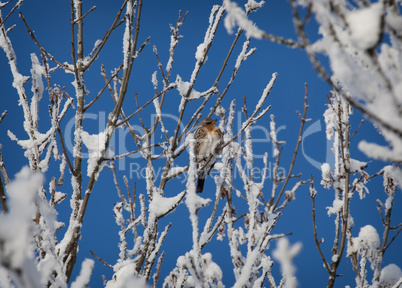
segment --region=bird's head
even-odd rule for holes
[[[215,118],[215,120],[209,117],[208,117],[204,119],[199,123],[199,127],[205,127],[213,124],[217,121]]]

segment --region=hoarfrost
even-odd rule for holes
[[[295,276],[296,269],[292,263],[293,258],[301,251],[302,245],[300,242],[296,243],[292,246],[289,245],[289,241],[285,238],[279,238],[276,249],[273,252],[273,257],[280,263],[281,269],[282,274],[284,278],[284,288],[295,288],[297,285],[297,280]]]
[[[348,13],[346,17],[351,33],[351,39],[353,44],[359,48],[365,50],[374,47],[379,40],[382,14],[384,9],[381,0],[380,2],[373,4],[367,8],[359,9]]]
[[[324,188],[330,189],[332,181],[331,178],[330,165],[327,163],[323,163],[321,167],[322,176],[322,180],[321,180],[320,184],[324,186]]]
[[[78,288],[87,287],[89,283],[90,277],[92,273],[94,266],[94,261],[91,259],[85,259],[82,264],[81,270],[79,275],[76,279],[71,285],[71,288]]]
[[[366,225],[360,229],[359,236],[353,239],[353,250],[363,256],[368,258],[372,263],[376,260],[378,254],[378,250],[380,245],[380,239],[376,229],[370,225]]]
[[[114,155],[114,152],[109,149],[106,152],[105,142],[106,132],[101,132],[98,134],[94,134],[92,135],[85,131],[81,131],[81,137],[84,144],[87,147],[89,156],[88,159],[87,176],[91,177],[94,170],[98,165],[98,161],[103,157],[109,157]],[[99,174],[105,165],[104,160],[99,166],[99,168],[97,172],[96,177],[97,178]]]
[[[178,204],[183,197],[184,197],[185,191],[184,191],[173,197],[168,198],[166,197],[162,197],[159,193],[155,193],[153,194],[153,198],[151,202],[149,207],[150,211],[150,214],[153,214],[155,218],[159,218],[159,217],[168,213],[168,212],[173,210]]]
[[[231,34],[233,33],[233,28],[237,26],[246,31],[247,36],[253,37],[259,39],[263,38],[264,32],[261,30],[250,20],[248,18],[245,11],[239,7],[238,7],[237,3],[233,2],[229,0],[224,0],[223,3],[226,10],[227,14],[224,20],[224,25],[228,33]]]
[[[343,206],[343,201],[339,199],[335,199],[333,202],[333,203],[332,207],[326,207],[328,211],[327,210],[328,216],[329,216],[333,214],[336,214],[340,212]]]
[[[255,11],[262,7],[265,3],[265,1],[256,2],[255,0],[248,0],[248,1],[245,5],[246,11],[248,12]]]
[[[400,268],[397,265],[393,264],[389,264],[382,269],[380,277],[380,286],[384,288],[387,288],[396,287],[398,286],[393,286],[402,279],[402,272]]]
[[[14,180],[6,186],[6,192],[8,197],[9,213],[0,215],[0,234],[1,250],[3,266],[16,271],[22,271],[17,277],[24,282],[20,284],[25,287],[39,287],[43,286],[39,282],[40,276],[34,262],[34,245],[33,241],[34,225],[33,219],[37,210],[35,204],[36,195],[42,184],[43,179],[42,174],[37,173],[33,174],[29,168],[25,166],[16,176]],[[13,277],[18,275],[12,273]]]

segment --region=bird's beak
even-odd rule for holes
[[[216,119],[214,120],[213,120],[212,124],[213,124],[218,120]]]

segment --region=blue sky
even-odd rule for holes
[[[318,132],[309,135],[303,142],[304,154],[300,149],[294,173],[303,173],[304,180],[314,175],[318,195],[316,199],[319,237],[326,238],[323,245],[328,257],[333,241],[333,217],[328,217],[325,207],[332,205],[333,191],[320,187],[321,171],[306,160],[306,155],[321,163],[330,162],[323,118],[330,87],[318,77],[303,51],[286,47],[264,40],[252,40],[250,46],[257,48],[257,52],[243,64],[223,103],[224,108],[228,108],[231,100],[236,99],[237,111],[241,111],[244,94],[251,111],[274,72],[278,72],[278,78],[267,101],[273,108],[267,113],[275,116],[279,139],[287,142],[280,165],[287,171],[296,141],[300,122],[295,110],[303,110],[304,83],[308,83],[309,101],[308,117],[313,120],[305,126]],[[128,114],[136,110],[134,93],[138,93],[140,103],[144,103],[154,95],[150,76],[158,69],[152,46],[156,45],[162,64],[166,65],[169,56],[170,24],[175,24],[180,10],[189,13],[179,33],[183,36],[176,50],[171,82],[179,75],[185,81],[189,81],[194,64],[196,48],[203,41],[210,11],[214,4],[222,4],[218,1],[157,1],[144,1],[141,23],[140,43],[150,36],[150,42],[135,63],[124,107]],[[84,258],[92,258],[89,249],[112,265],[118,257],[118,231],[113,216],[113,204],[119,200],[109,170],[104,169],[91,197],[83,227],[79,256],[72,279],[74,279]],[[294,233],[288,238],[291,243],[302,241],[303,251],[296,257],[297,275],[301,287],[321,287],[325,285],[328,277],[313,242],[311,211],[311,200],[306,185],[297,192],[295,201],[290,203],[274,231],[278,233]],[[25,2],[20,10],[42,45],[61,62],[71,62],[70,1],[51,1],[39,0]],[[8,109],[8,115],[0,125],[0,141],[6,166],[10,175],[14,175],[23,166],[28,164],[20,148],[7,137],[7,130],[11,130],[19,139],[24,139],[22,108],[17,106],[18,96],[11,84],[12,80],[6,57],[2,51],[0,58],[0,76],[2,85],[0,113]],[[175,213],[162,220],[159,226],[161,232],[169,222],[173,223],[165,242],[164,249],[166,253],[158,287],[175,265],[177,257],[191,249],[191,228],[186,206],[181,204]],[[295,40],[290,5],[285,1],[267,1],[264,7],[250,17],[261,30]],[[86,55],[91,50],[95,41],[101,37],[111,24],[121,4],[116,1],[90,1],[84,1],[84,12],[96,5],[96,10],[86,17],[84,31]],[[117,29],[100,56],[86,76],[86,86],[90,93],[86,101],[91,101],[105,83],[100,75],[100,65],[104,63],[107,74],[121,63],[123,25]],[[386,200],[382,187],[382,178],[377,178],[369,185],[370,193],[363,201],[355,196],[352,201],[352,215],[355,219],[354,237],[361,227],[370,224],[376,227],[381,236],[383,231],[375,199]],[[221,23],[208,57],[194,88],[199,91],[206,91],[213,83],[234,37],[228,34]],[[31,53],[40,54],[16,12],[8,21],[7,26],[16,23],[17,27],[9,34],[16,52],[20,74],[29,75]],[[91,133],[97,133],[104,128],[104,118],[111,112],[112,100],[108,93],[104,93],[99,101],[89,110],[90,116],[84,123],[85,130]],[[213,252],[213,259],[224,272],[224,284],[230,287],[233,282],[232,265],[226,238],[223,242],[213,240],[204,250]],[[352,158],[363,161],[369,161],[356,147],[360,139],[383,143],[373,125],[366,121],[352,143]],[[145,181],[132,172],[132,167],[143,167],[144,161],[137,158],[128,158],[121,166],[120,177],[126,173],[132,188],[133,182],[137,182],[137,192],[145,191]],[[109,280],[113,271],[96,260],[90,287],[101,287],[103,274]],[[354,273],[349,259],[344,259],[339,272],[345,276],[337,279],[337,286],[354,285]],[[53,82],[65,87],[70,96],[74,96],[73,75],[58,71],[52,77]],[[396,241],[384,260],[384,266],[391,263],[402,265],[402,251],[396,248],[401,241]],[[163,112],[172,115],[176,114],[180,99],[177,91],[173,91],[168,96]],[[260,141],[253,146],[257,155],[269,152],[268,163],[273,164],[272,142]],[[245,37],[238,44],[218,88],[223,89],[231,74],[234,63]],[[46,91],[42,101],[40,126],[45,132],[49,124]],[[186,186],[178,181],[166,187],[166,196],[174,196]],[[60,220],[68,222],[69,201],[65,200],[61,205]],[[369,175],[377,172],[384,163],[370,160]],[[71,108],[62,123],[64,130],[73,119],[75,111]],[[356,110],[352,117],[352,132],[357,127],[362,117]],[[151,123],[153,107],[143,111],[144,122]],[[307,27],[310,37],[317,38],[317,27],[312,23]],[[184,117],[188,121],[198,105],[191,103]],[[402,216],[401,210],[393,209],[394,224],[398,224]],[[206,182],[206,187],[210,187],[210,196],[204,192],[203,197],[213,197],[213,182],[210,177]],[[129,136],[121,138],[127,150],[134,147]],[[257,139],[265,139],[263,128],[252,132]],[[208,215],[213,207],[208,207],[200,214],[201,220]],[[260,122],[268,128],[270,119],[268,114]],[[396,197],[395,207],[401,207],[400,190]],[[175,123],[168,120],[164,123],[173,131]],[[63,192],[69,192],[70,186],[66,183]],[[178,160],[177,165],[186,161],[184,157]],[[50,171],[57,171],[58,167],[54,165]],[[268,190],[271,186],[268,178],[266,186]],[[276,280],[280,279],[276,265]]]

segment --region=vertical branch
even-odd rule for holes
[[[318,250],[322,260],[324,266],[328,272],[329,273],[331,273],[331,269],[329,266],[328,262],[327,262],[320,246],[324,239],[318,240],[317,231],[316,220],[316,216],[315,199],[317,193],[314,187],[313,176],[311,176],[310,185],[310,196],[312,200],[312,216],[313,228],[313,232],[315,244]]]
[[[272,207],[272,211],[276,211],[275,210],[283,193],[292,174],[300,144],[302,141],[302,133],[306,122],[310,121],[311,120],[306,118],[307,114],[308,104],[307,105],[308,95],[307,84],[306,82],[305,87],[304,103],[303,110],[303,116],[299,113],[298,113],[301,123],[300,127],[296,146],[293,155],[288,172],[282,187],[276,200],[274,205]]]
[[[72,227],[71,219],[69,230],[72,229],[73,231],[71,238],[65,240],[69,243],[67,244],[64,253],[64,260],[66,263],[66,272],[68,279],[70,278],[75,261],[78,247],[78,242],[81,228],[89,199],[98,175],[100,166],[105,159],[99,158],[92,173],[82,201],[76,201],[76,211],[80,212],[75,216],[76,220],[74,223],[80,224]],[[106,129],[105,149],[107,149],[116,125],[127,90],[128,82],[130,77],[131,71],[135,57],[134,56],[138,39],[142,4],[142,0],[138,0],[138,10],[134,33],[134,42],[128,47],[129,51],[129,62],[124,72],[124,73],[118,99],[116,104],[110,116],[109,117]],[[81,186],[81,163],[82,159],[81,154],[81,138],[80,134],[82,129],[83,112],[85,108],[84,101],[84,94],[85,90],[83,84],[78,81],[76,84],[78,102],[77,107],[76,122],[77,124],[75,133],[76,145],[79,149],[79,155],[76,156],[76,163],[80,165],[75,167],[79,180],[78,182]],[[72,26],[76,22],[78,22],[78,27],[82,28],[82,2],[78,0],[76,8],[72,3],[72,8],[76,9],[76,16],[77,20],[72,22]],[[83,57],[83,48],[79,46],[82,44],[82,33],[79,28],[78,31],[79,45],[78,54],[79,58],[77,62],[78,70],[82,73],[78,65],[82,64],[81,54]],[[82,76],[83,75],[78,74],[80,80],[82,80]],[[77,167],[79,170],[79,174],[77,172]],[[73,55],[75,54],[73,50]]]
[[[216,8],[217,6],[212,9],[210,19],[215,15],[215,21],[211,22],[206,32],[204,42],[197,49],[197,55],[201,47],[203,52],[198,57],[190,79],[190,84],[186,93],[187,94],[182,96],[182,101],[180,105],[179,113],[178,122],[175,129],[174,134],[169,147],[170,154],[173,154],[178,144],[178,138],[180,129],[186,106],[187,105],[196,80],[198,75],[201,68],[205,62],[209,50],[211,46],[217,30],[218,25],[223,15],[224,11],[223,7]],[[161,191],[163,191],[167,181],[167,175],[169,171],[170,167],[172,163],[170,161],[166,161],[166,162],[161,180],[160,187]]]
[[[76,255],[78,250],[79,228],[77,220],[79,216],[80,202],[82,198],[82,144],[81,133],[83,130],[83,126],[85,99],[84,100],[85,91],[82,68],[82,62],[84,58],[83,53],[83,35],[82,2],[81,0],[76,1],[71,0],[71,17],[70,21],[71,31],[72,55],[75,79],[74,83],[77,100],[77,106],[75,118],[74,147],[74,172],[72,176],[73,192],[71,204],[72,212],[70,220],[69,228],[66,233],[64,241],[69,241],[69,245],[67,246],[65,251],[60,251],[62,257],[66,267],[67,282],[69,282],[76,259]],[[78,46],[77,44],[78,54],[78,60],[76,54],[75,29],[76,24],[78,27],[77,36]],[[78,231],[72,235],[68,234],[71,230]],[[65,238],[67,237],[72,237],[69,239]]]

